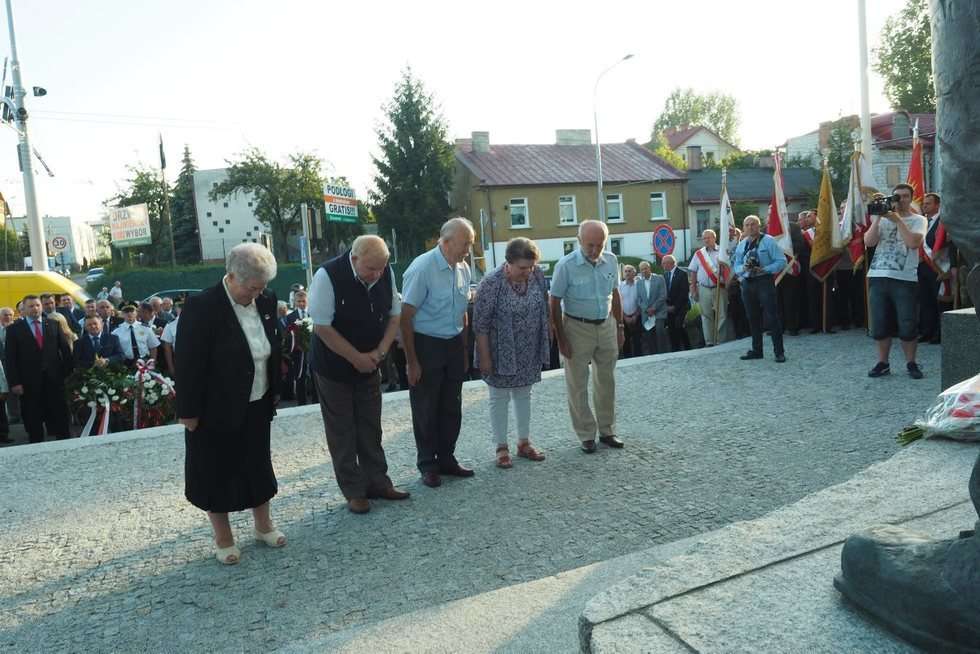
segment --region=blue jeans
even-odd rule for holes
[[[766,274],[742,279],[740,283],[742,294],[742,298],[750,328],[752,340],[752,351],[759,354],[763,352],[763,325],[770,329],[775,354],[780,355],[784,354],[782,327],[778,311],[776,288],[772,274]]]
[[[918,336],[918,293],[917,282],[881,277],[870,277],[869,282],[869,294],[872,336],[876,341],[897,336],[903,341],[915,341]]]

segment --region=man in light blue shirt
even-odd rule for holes
[[[757,216],[751,215],[743,220],[743,237],[735,251],[734,271],[741,281],[742,299],[750,326],[753,348],[739,358],[743,360],[763,359],[763,323],[770,331],[777,363],[785,362],[782,327],[778,311],[774,276],[786,268],[787,258],[771,235],[761,233],[761,221]]]
[[[580,223],[578,235],[579,248],[560,259],[556,265],[551,286],[550,311],[559,349],[564,359],[565,376],[571,420],[584,453],[596,452],[596,432],[604,445],[622,449],[623,443],[615,433],[615,385],[614,370],[624,339],[624,327],[621,298],[618,290],[619,270],[616,255],[602,250],[608,238],[608,228],[603,222],[587,220]],[[590,408],[588,394],[590,363],[595,375],[593,397],[595,413]]]
[[[461,386],[468,369],[468,352],[466,340],[467,314],[471,275],[465,258],[473,244],[475,233],[470,220],[454,217],[442,226],[438,246],[414,259],[403,276],[403,291],[400,323],[413,417],[413,427],[417,449],[417,465],[425,485],[434,488],[442,484],[440,475],[471,477],[474,471],[460,466],[454,455],[461,424]]]

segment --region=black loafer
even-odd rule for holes
[[[763,354],[758,352],[750,351],[740,357],[741,360],[754,360],[763,358]]]
[[[595,440],[589,440],[587,441],[581,441],[581,447],[582,451],[588,454],[596,453],[597,447]]]
[[[779,363],[783,363],[786,362],[786,358],[784,354],[777,354],[775,357],[775,362]]]
[[[599,438],[599,441],[605,445],[612,448],[619,449],[624,448],[624,442],[614,435],[610,435],[608,436],[603,436]]]

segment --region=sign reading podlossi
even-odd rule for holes
[[[331,184],[325,184],[324,189],[325,212],[328,221],[354,223],[358,222],[358,203],[353,189],[349,187]]]
[[[125,207],[109,209],[109,219],[112,245],[118,248],[123,248],[151,244],[152,240],[147,206],[146,203]]]

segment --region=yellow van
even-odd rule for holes
[[[61,294],[66,293],[72,296],[76,303],[80,306],[90,297],[84,289],[70,279],[54,272],[28,271],[0,271],[0,307],[10,307],[16,310],[16,305],[28,294],[39,295],[43,293]]]

